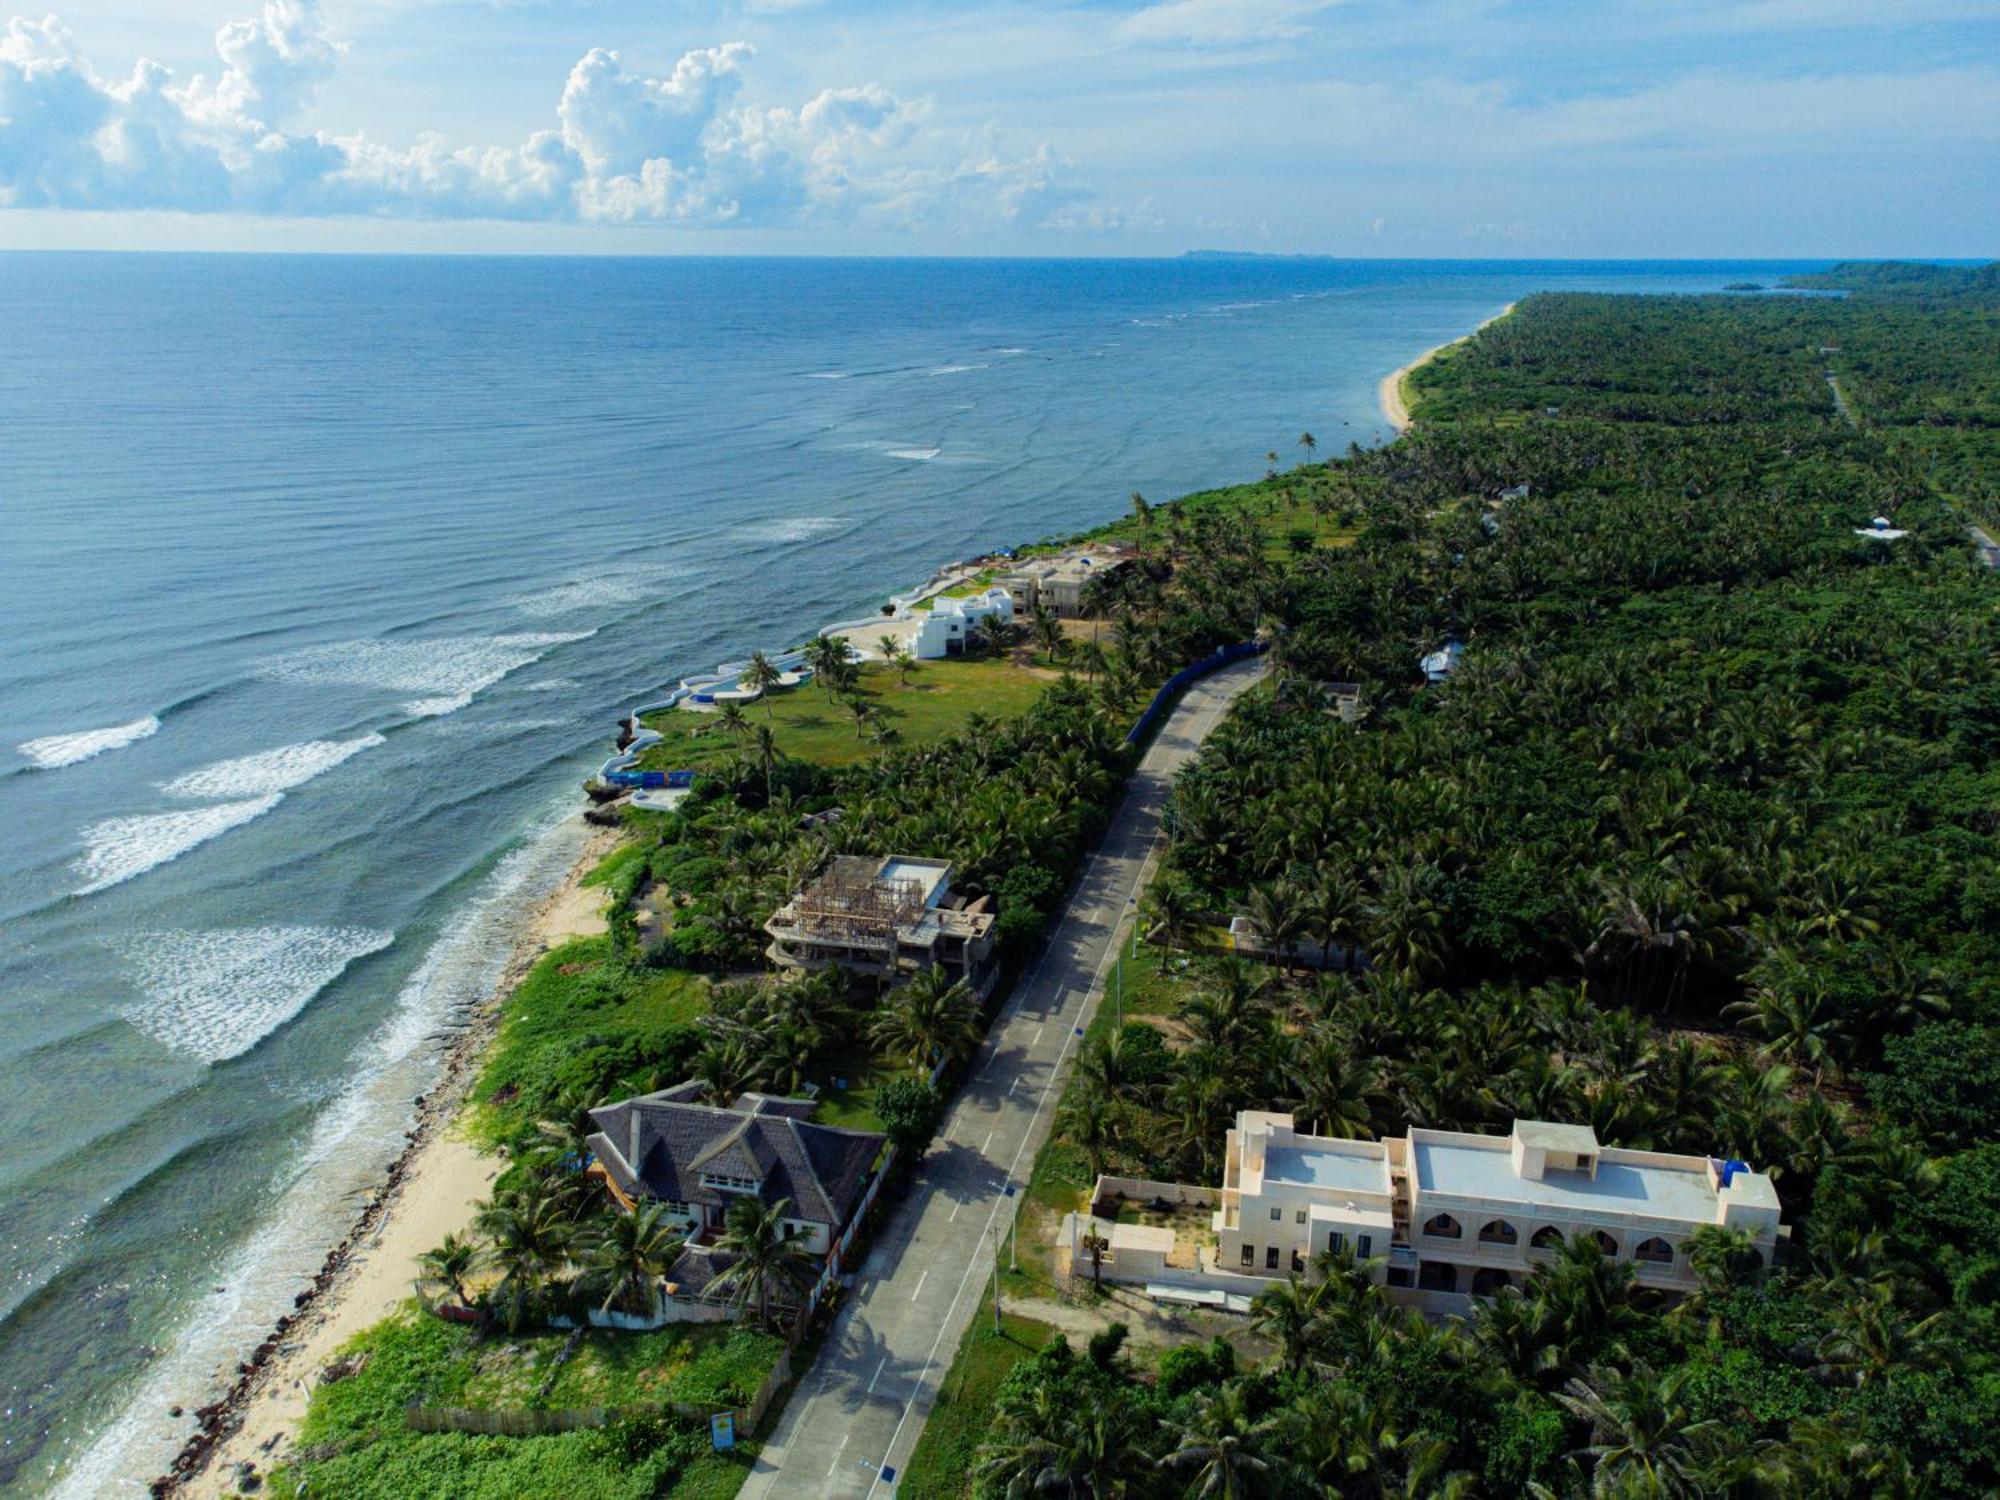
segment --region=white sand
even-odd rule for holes
[[[385,1316],[412,1294],[418,1258],[452,1232],[465,1233],[504,1163],[475,1149],[455,1127],[457,1112],[490,1036],[495,1007],[490,1007],[450,1081],[432,1092],[388,1207],[327,1287],[283,1336],[281,1350],[256,1375],[239,1410],[242,1426],[214,1448],[205,1467],[189,1480],[183,1493],[206,1498],[236,1495],[236,1466],[247,1459],[261,1472],[280,1462],[305,1412],[315,1378],[343,1343]],[[581,887],[580,879],[608,850],[617,834],[605,829],[594,834],[564,885],[544,902],[532,918],[499,990],[508,994],[545,950],[573,938],[599,935],[607,930],[602,889]]]
[[[1481,323],[1471,333],[1433,348],[1383,379],[1378,389],[1379,404],[1385,418],[1399,434],[1408,430],[1413,421],[1406,400],[1404,386],[1405,377],[1418,368],[1430,362],[1446,350],[1468,341],[1488,326],[1511,313],[1517,304],[1510,303],[1499,313]]]

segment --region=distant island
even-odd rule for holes
[[[1764,284],[1751,281],[1740,281],[1727,284],[1722,289],[1727,292],[1761,292],[1767,290]]]

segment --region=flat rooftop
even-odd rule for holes
[[[884,882],[909,881],[918,886],[927,905],[934,899],[950,868],[946,862],[892,856],[884,860],[875,878]]]
[[[1379,1149],[1367,1153],[1282,1146],[1268,1146],[1264,1156],[1264,1179],[1268,1182],[1279,1182],[1316,1187],[1329,1190],[1386,1193],[1389,1189],[1386,1154]]]
[[[1553,1171],[1538,1181],[1521,1179],[1514,1171],[1507,1138],[1493,1136],[1491,1146],[1417,1139],[1414,1143],[1414,1165],[1419,1189],[1425,1193],[1543,1205],[1558,1211],[1627,1213],[1694,1222],[1711,1222],[1717,1217],[1717,1198],[1704,1167],[1679,1168],[1653,1165],[1634,1165],[1599,1159],[1595,1178],[1579,1172]]]

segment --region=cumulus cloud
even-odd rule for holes
[[[226,24],[215,37],[220,70],[178,84],[168,70],[142,58],[127,79],[100,76],[55,18],[12,20],[0,41],[0,206],[435,218],[539,219],[718,226],[844,223],[888,228],[940,223],[1083,229],[1113,227],[1118,216],[1075,183],[1073,168],[1046,144],[1026,157],[1010,156],[990,134],[956,139],[931,128],[929,107],[872,84],[823,91],[798,107],[749,104],[743,96],[755,49],[740,41],[686,52],[663,78],[633,70],[614,49],[593,48],[572,67],[555,110],[556,124],[513,146],[471,147],[427,135],[408,145],[390,145],[356,134],[290,129],[342,56],[313,0],[269,0],[256,17]]]

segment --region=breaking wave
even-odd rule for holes
[[[185,811],[111,818],[92,825],[83,831],[85,850],[75,865],[87,880],[75,893],[85,895],[114,886],[175,859],[194,848],[277,807],[284,794],[273,792],[264,795]]]
[[[166,1047],[211,1064],[242,1054],[297,1014],[356,959],[386,948],[394,933],[359,927],[272,926],[251,929],[137,934],[119,943],[148,999],[126,1015],[134,1026]]]
[[[487,637],[470,636],[401,640],[358,640],[308,648],[273,659],[264,666],[263,675],[273,680],[309,686],[349,685],[417,695],[401,704],[404,712],[414,717],[440,716],[467,706],[477,694],[519,668],[539,660],[552,647],[589,638],[594,632],[536,632]]]
[[[162,784],[162,790],[172,796],[192,798],[229,798],[256,797],[287,790],[311,780],[363,751],[386,743],[381,733],[372,733],[347,741],[310,741],[220,762],[185,774]]]
[[[161,726],[161,720],[153,714],[126,724],[42,737],[17,744],[17,750],[42,769],[54,769],[72,765],[104,753],[123,748],[157,733]]]

